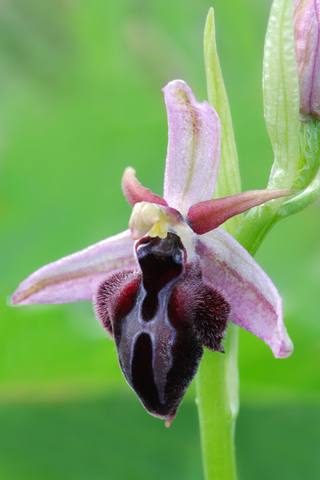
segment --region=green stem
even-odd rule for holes
[[[227,353],[223,354],[206,350],[197,375],[197,398],[201,431],[201,438],[205,476],[206,480],[237,480],[234,442],[235,422],[238,410],[238,379],[237,364],[238,342],[238,327],[230,325],[226,342],[228,346]]]

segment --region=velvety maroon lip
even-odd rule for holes
[[[145,408],[153,415],[168,419],[174,416],[187,388],[195,375],[203,352],[203,345],[214,351],[224,352],[222,343],[230,307],[219,294],[203,283],[201,269],[198,263],[187,265],[184,246],[177,234],[169,233],[166,238],[146,237],[136,244],[136,250],[140,271],[117,275],[110,278],[100,286],[96,298],[96,312],[102,324],[115,339],[120,366],[127,381],[137,394]]]

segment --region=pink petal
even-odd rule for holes
[[[186,83],[180,80],[171,81],[164,89],[168,118],[169,136],[165,173],[164,188],[164,197],[170,206],[175,208],[185,215],[192,204],[212,198],[216,181],[220,156],[220,139],[221,135],[219,118],[213,107],[206,102],[199,103]]]
[[[132,207],[137,203],[142,202],[146,202],[159,204],[164,206],[168,206],[167,202],[164,199],[157,195],[152,193],[150,189],[143,187],[137,179],[135,175],[135,171],[132,167],[128,167],[125,171],[122,178],[122,188],[125,196],[127,200]]]
[[[39,269],[22,282],[12,297],[12,304],[53,304],[73,302],[84,300],[91,300],[100,283],[112,273],[116,273],[124,269],[135,269],[137,265],[134,255],[134,242],[131,237],[130,229],[126,231],[95,244],[83,250],[62,258]]]
[[[249,331],[264,341],[272,350],[275,357],[280,358],[289,356],[294,348],[283,323],[282,310],[282,300],[276,288],[267,275],[244,248],[231,236],[221,228],[219,228],[202,236],[199,240],[197,249],[201,262],[204,280],[208,282],[212,288],[218,291],[231,306],[229,320],[235,324]]]
[[[249,191],[226,197],[204,201],[191,206],[188,212],[187,221],[194,232],[201,235],[210,231],[216,228],[232,217],[241,213],[242,213],[251,208],[262,204],[273,199],[288,196],[296,192],[293,190],[278,190],[267,189],[263,190],[259,190]]]

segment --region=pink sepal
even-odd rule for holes
[[[164,92],[168,118],[168,144],[164,185],[164,197],[170,206],[176,208],[182,215],[186,215],[190,206],[198,202],[212,198],[216,181],[220,156],[220,143],[221,133],[219,117],[213,107],[205,101],[201,104],[197,101],[193,93],[186,83],[181,80],[175,80],[166,85],[163,90]]]
[[[293,346],[283,322],[282,311],[282,300],[275,286],[267,275],[244,248],[230,235],[221,228],[219,228],[202,236],[198,242],[197,251],[200,261],[204,280],[224,298],[230,305],[231,309],[229,317],[230,321],[252,333],[263,340],[272,350],[275,357],[280,358],[289,356],[292,352]]]
[[[22,282],[12,297],[12,305],[31,304],[55,304],[73,302],[84,300],[91,300],[100,283],[110,275],[126,269],[137,269],[137,263],[134,257],[134,242],[131,237],[130,229],[126,231],[95,244],[87,248],[49,264],[39,269]]]

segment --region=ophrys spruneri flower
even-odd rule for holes
[[[270,279],[242,246],[219,226],[229,218],[254,206],[291,193],[291,190],[268,190],[252,191],[219,199],[212,199],[218,171],[220,152],[220,121],[215,111],[207,102],[199,103],[188,86],[178,79],[170,83],[164,89],[169,128],[169,140],[165,174],[163,198],[154,194],[139,183],[132,168],[126,168],[122,181],[124,194],[133,208],[128,230],[41,268],[21,283],[11,300],[13,304],[50,304],[90,300],[94,302],[96,315],[104,327],[115,340],[120,366],[127,381],[135,391],[150,414],[166,419],[168,426],[174,416],[187,388],[195,375],[205,347],[218,352],[224,352],[222,342],[229,321],[253,333],[269,345],[276,357],[286,357],[292,352],[292,344],[283,325],[281,297]]]

